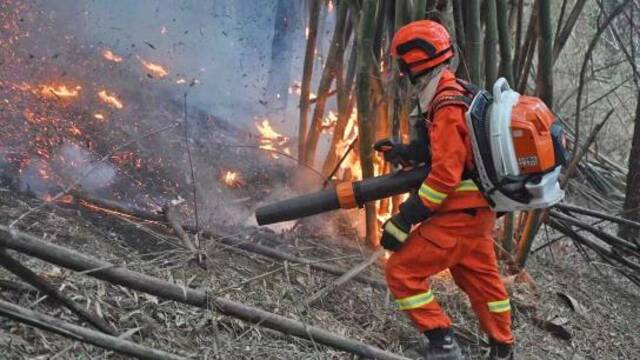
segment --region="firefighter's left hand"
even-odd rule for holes
[[[400,248],[408,237],[411,230],[411,224],[404,220],[403,216],[400,214],[396,214],[386,221],[383,225],[383,233],[381,239],[381,246],[385,249],[391,251],[398,251]]]
[[[414,193],[412,193],[407,200],[400,205],[399,209],[402,216],[405,221],[412,225],[414,225],[422,222],[428,218],[433,214],[430,209],[426,207],[418,195]]]

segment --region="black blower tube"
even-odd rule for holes
[[[261,207],[256,210],[256,217],[258,225],[265,225],[297,219],[330,211],[340,209],[341,206],[336,189],[332,188],[309,194],[303,195]],[[352,185],[357,205],[361,206],[368,202],[382,199],[396,195],[406,193],[420,186],[428,174],[431,167],[424,165],[408,170],[404,170],[380,176],[368,178],[361,181],[353,182]]]

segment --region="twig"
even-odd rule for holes
[[[178,220],[177,217],[175,206],[171,204],[167,204],[164,211],[167,223],[169,223],[176,233],[176,234],[182,241],[185,247],[192,252],[196,254],[197,250],[193,243],[190,239],[188,234],[187,234]]]
[[[179,360],[184,358],[171,354],[150,348],[128,341],[69,323],[50,316],[32,311],[2,300],[0,300],[0,315],[7,317],[19,322],[31,325],[38,328],[50,331],[75,340],[91,344],[103,348],[142,359],[159,360]]]
[[[107,334],[114,335],[119,334],[112,326],[98,316],[87,311],[80,306],[75,302],[62,294],[52,285],[15,259],[5,252],[5,250],[0,248],[0,264],[9,271],[24,281],[56,301],[67,308],[76,315],[90,323],[97,329]]]
[[[323,183],[323,190],[327,186],[332,177],[336,174],[342,164],[349,154],[353,149],[358,139],[358,137],[356,136],[340,159],[331,172],[326,178]]]
[[[352,279],[363,271],[377,260],[381,256],[385,253],[384,249],[380,248],[365,260],[354,267],[338,278],[330,284],[309,297],[305,302],[306,304],[311,305],[313,304],[337,288],[341,286]]]

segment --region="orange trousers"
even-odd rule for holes
[[[424,222],[412,232],[400,250],[392,254],[387,262],[385,270],[387,282],[399,308],[404,310],[421,332],[451,326],[451,320],[442,310],[428,284],[428,278],[448,268],[455,282],[469,297],[472,307],[478,318],[482,329],[497,342],[512,343],[513,339],[511,331],[511,310],[508,297],[498,271],[492,233],[495,225],[495,213],[488,208],[479,208],[468,211],[453,211],[435,215]]]

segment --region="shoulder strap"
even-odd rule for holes
[[[450,85],[440,89],[434,98],[430,107],[430,113],[433,114],[441,108],[445,106],[459,106],[468,109],[475,96],[479,91],[479,88],[473,84],[460,79],[456,79],[456,84],[460,86],[458,87]],[[451,94],[443,94],[448,91]]]

